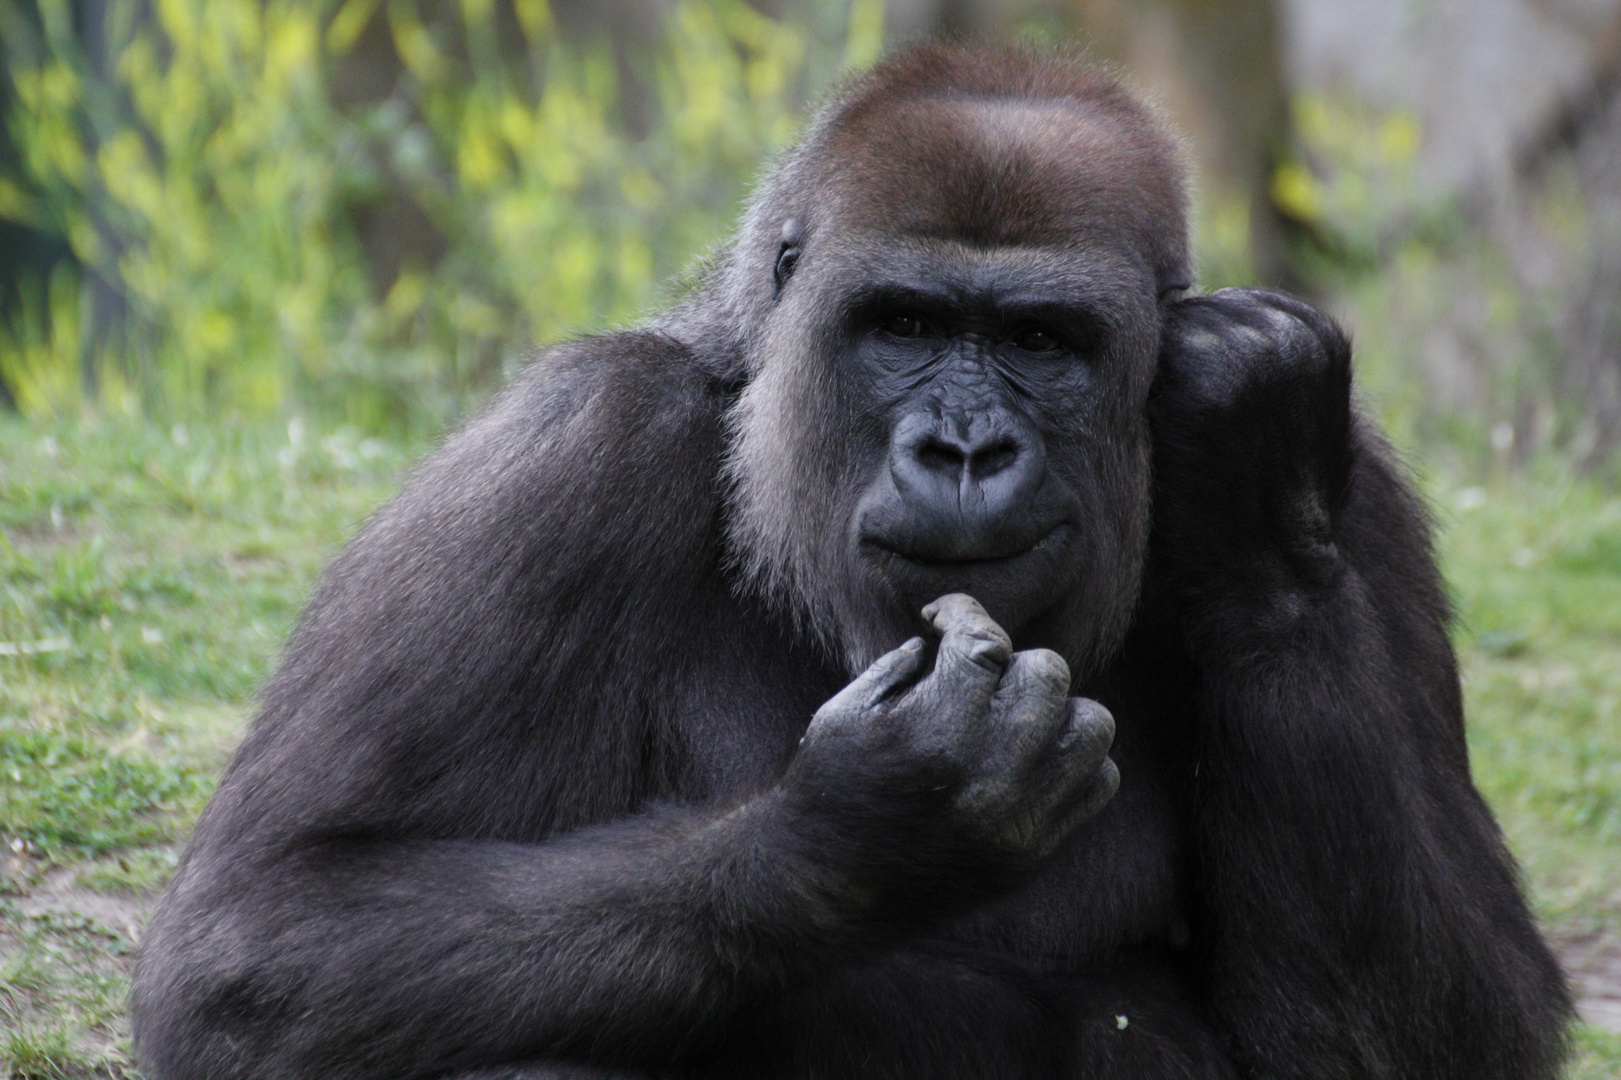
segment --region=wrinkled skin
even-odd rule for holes
[[[142,949],[134,997],[136,1051],[151,1080],[271,1078],[558,1080],[863,1077],[1544,1080],[1556,1074],[1570,1001],[1519,895],[1501,837],[1469,778],[1457,673],[1423,511],[1351,401],[1350,346],[1334,324],[1298,300],[1255,289],[1191,296],[1180,176],[1171,142],[1115,82],[1059,57],[926,46],[897,56],[835,98],[778,167],[703,287],[646,327],[552,347],[418,469],[326,572],[180,865]]]

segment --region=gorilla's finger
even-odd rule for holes
[[[1052,766],[1050,748],[1067,720],[1066,702],[1070,675],[1067,663],[1050,650],[1033,650],[1014,654],[991,700],[984,757],[972,765],[972,778],[958,804],[973,813],[997,806],[1009,808],[1024,804],[1033,821],[1041,821],[1040,804],[1031,806],[1029,776]]]
[[[1089,699],[1070,698],[1063,713],[1065,723],[1057,741],[1031,772],[1024,784],[1035,793],[1034,808],[1039,815],[1052,822],[1055,830],[1054,843],[1082,820],[1098,809],[1111,797],[1119,778],[1106,775],[1114,771],[1114,764],[1107,756],[1115,731],[1112,715],[1103,706]],[[1105,784],[1106,792],[1096,788],[1099,783]]]
[[[1166,317],[1166,333],[1172,338],[1219,341],[1224,330],[1232,324],[1234,309],[1238,306],[1231,297],[1224,298],[1220,292],[1211,296],[1190,297],[1171,306]]]
[[[1080,785],[1071,798],[1071,802],[1063,808],[1061,831],[1065,834],[1100,812],[1112,799],[1118,790],[1120,781],[1118,768],[1112,758],[1105,757],[1096,770],[1084,784]]]
[[[1103,809],[1116,793],[1119,785],[1118,769],[1111,758],[1104,756],[1094,769],[1069,772],[1057,767],[1051,769],[1043,782],[1033,778],[1024,785],[1030,791],[1021,806],[1007,819],[1003,842],[1019,847],[1029,847],[1041,854],[1051,853],[1070,832]],[[981,783],[965,794],[964,804],[989,801],[986,796],[995,788],[995,784]]]
[[[1069,699],[1065,728],[1059,738],[1056,748],[1064,769],[1084,776],[1096,770],[1112,746],[1116,731],[1115,721],[1110,711],[1096,701],[1079,697]]]
[[[1015,653],[1009,661],[1001,682],[992,698],[991,712],[995,733],[994,761],[999,765],[1013,766],[1041,754],[1061,735],[1068,720],[1067,700],[1071,676],[1068,664],[1056,653],[1043,648]]]
[[[963,594],[949,594],[926,607],[925,614],[942,635],[931,674],[914,690],[932,700],[941,723],[934,734],[957,746],[952,758],[965,751],[979,757],[990,704],[1012,652],[1011,639],[978,602]]]
[[[989,615],[976,599],[961,593],[952,593],[939,598],[923,608],[923,615],[942,636],[936,663],[936,672],[955,666],[971,665],[991,676],[992,684],[999,679],[1012,651],[1011,638]]]
[[[1321,342],[1329,343],[1343,336],[1338,326],[1328,316],[1303,300],[1287,294],[1270,290],[1257,289],[1244,291],[1251,293],[1261,304],[1289,317],[1299,323]]]
[[[912,683],[922,674],[926,663],[925,642],[921,637],[913,637],[875,661],[843,691],[836,697],[842,697],[846,694],[865,708],[875,707]]]
[[[839,692],[821,706],[812,721],[812,726],[856,718],[866,713],[915,681],[922,674],[925,662],[924,640],[919,637],[913,637],[894,650],[881,656]]]
[[[1298,361],[1300,351],[1332,360],[1350,349],[1344,333],[1330,317],[1304,301],[1284,293],[1257,288],[1228,288],[1189,303],[1173,321],[1181,327],[1191,326],[1219,337],[1224,324],[1232,345],[1259,340],[1266,343],[1265,350]],[[1201,338],[1199,331],[1189,336],[1184,332],[1179,335],[1185,346]]]
[[[1237,391],[1245,374],[1243,364],[1233,363],[1236,356],[1265,351],[1265,337],[1254,327],[1240,324],[1205,296],[1179,303],[1166,321],[1155,382],[1154,400],[1159,407],[1198,407],[1202,402],[1223,400]]]

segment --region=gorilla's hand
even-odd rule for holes
[[[1349,348],[1345,335],[1327,318],[1299,300],[1260,289],[1229,289],[1175,303],[1167,313],[1151,415],[1155,436],[1155,546],[1184,597],[1272,602],[1282,593],[1327,588],[1337,579],[1341,566],[1334,525],[1346,498],[1352,453]]]
[[[1055,847],[1072,828],[1101,809],[1118,787],[1118,774],[1107,754],[1115,733],[1112,716],[1096,702],[1067,696],[1071,676],[1065,661],[1048,649],[1013,653],[1010,638],[972,597],[951,593],[923,610],[940,636],[931,671],[925,640],[916,637],[878,660],[816,713],[784,785],[848,843],[858,876],[881,888],[931,878],[960,890],[964,879],[1031,866]],[[892,882],[871,881],[892,871]]]

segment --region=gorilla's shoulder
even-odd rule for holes
[[[595,408],[597,419],[668,423],[708,419],[724,406],[725,388],[708,374],[688,346],[664,334],[648,330],[631,330],[577,339],[547,348],[529,362],[490,406],[490,417],[501,421],[544,425],[578,415],[583,410]],[[621,432],[634,437],[635,430]]]
[[[404,619],[410,606],[467,612],[524,603],[522,598],[573,596],[582,589],[610,592],[648,577],[713,573],[719,543],[725,395],[697,366],[685,346],[659,334],[627,331],[569,342],[541,353],[480,413],[417,466],[393,501],[377,512],[325,575],[304,622],[307,630],[361,616]]]
[[[572,517],[613,509],[616,517],[633,504],[660,503],[664,497],[710,502],[715,491],[724,437],[725,390],[703,371],[686,345],[653,331],[628,331],[590,337],[554,346],[537,355],[488,406],[420,465],[408,481],[396,507],[402,513],[517,514],[528,516],[560,512]]]
[[[464,729],[515,740],[508,753],[476,753],[478,760],[511,762],[550,747],[547,733],[595,723],[595,694],[628,676],[615,657],[654,653],[642,637],[665,628],[684,611],[714,609],[722,596],[719,481],[725,400],[676,341],[647,333],[622,333],[569,342],[542,353],[484,409],[414,470],[395,499],[378,511],[323,575],[289,644],[285,661],[263,692],[264,709],[228,778],[230,790],[306,783],[277,763],[288,757],[334,762],[321,784],[287,796],[312,815],[367,820],[369,796],[332,778],[386,745],[369,733],[386,729],[398,740],[454,741]],[[353,766],[355,776],[405,769],[416,807],[431,816],[501,782],[467,764],[465,775],[369,760]]]
[[[608,464],[641,445],[717,428],[725,407],[725,390],[706,374],[685,345],[663,334],[640,330],[592,336],[549,347],[530,361],[479,415],[448,441],[443,451],[455,455],[470,451],[481,457],[493,451],[500,459],[544,444],[550,466],[570,471]],[[583,461],[556,457],[556,452],[572,446],[589,453],[590,459]]]

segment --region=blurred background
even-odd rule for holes
[[[894,44],[925,35],[1016,37],[1082,50],[1118,68],[1176,122],[1197,170],[1196,243],[1202,286],[1269,283],[1306,295],[1353,330],[1360,396],[1385,426],[1435,508],[1440,559],[1453,585],[1474,772],[1524,869],[1531,899],[1583,1002],[1570,1078],[1621,1078],[1621,0],[228,0],[0,0],[0,1078],[133,1077],[123,996],[146,918],[319,568],[397,484],[405,467],[539,344],[633,320],[671,298],[731,228],[752,180],[829,87]]]
[[[1179,123],[1198,168],[1198,246],[1204,285],[1267,282],[1308,294],[1345,316],[1360,338],[1364,382],[1400,439],[1445,440],[1449,452],[1516,463],[1551,447],[1600,468],[1621,440],[1621,5],[1612,0],[779,0],[23,0],[2,0],[0,105],[0,404],[35,417],[88,406],[157,415],[339,415],[368,431],[437,426],[498,383],[504,367],[540,342],[636,317],[727,230],[760,163],[793,136],[799,114],[845,69],[870,62],[885,45],[926,34],[1020,36],[1078,45],[1119,66]]]

